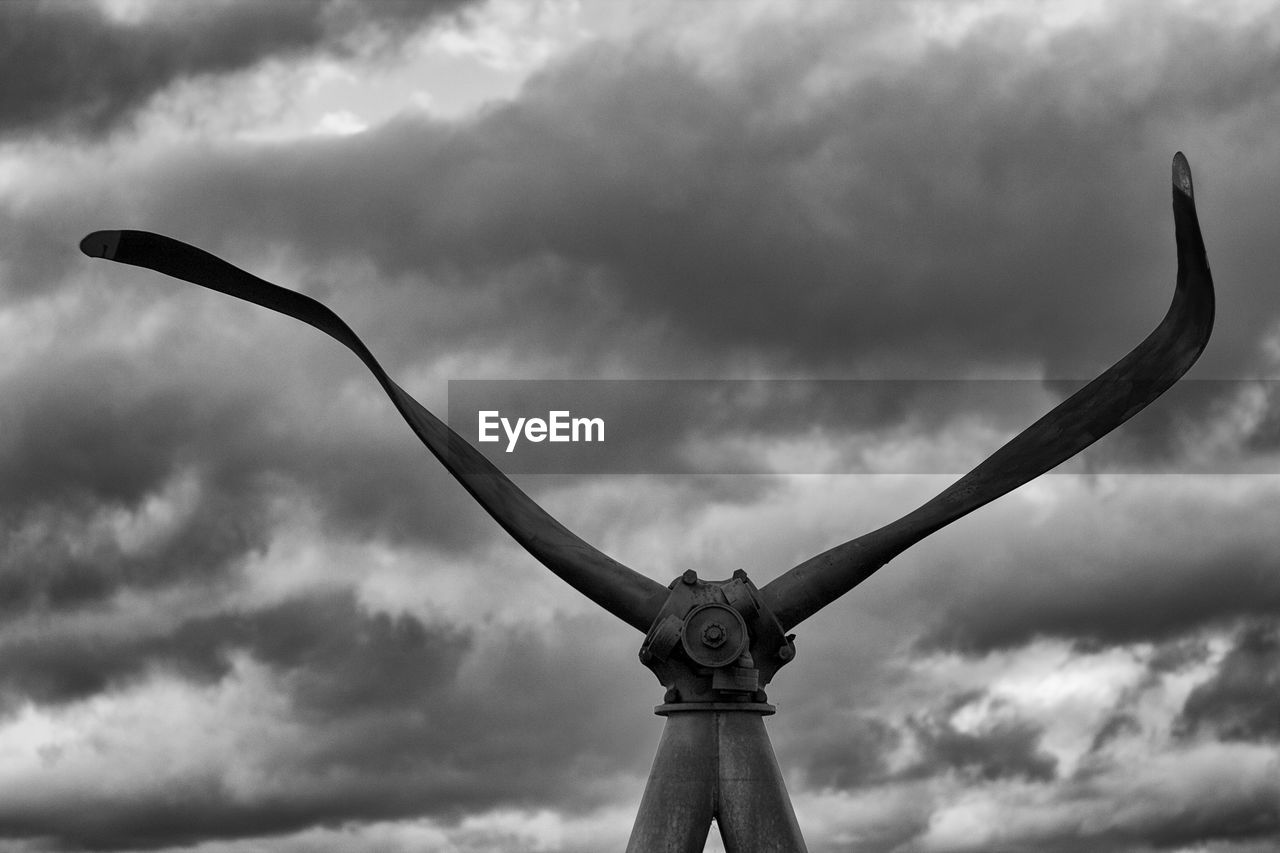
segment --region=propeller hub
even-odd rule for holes
[[[648,633],[639,656],[668,689],[664,704],[656,710],[661,714],[685,711],[733,709],[761,713],[773,713],[763,690],[777,669],[794,658],[794,647],[744,571],[738,571],[727,581],[703,581],[690,569],[669,584],[669,595]]]

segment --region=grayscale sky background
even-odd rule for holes
[[[1218,291],[1218,325],[1193,379],[1100,444],[1088,462],[1039,480],[929,538],[797,630],[799,655],[771,684],[769,729],[812,852],[1263,853],[1280,845],[1280,292],[1280,4],[1272,2],[723,2],[447,0],[438,3],[53,1],[0,3],[0,848],[9,851],[580,853],[623,848],[660,732],[661,686],[634,658],[642,636],[603,613],[515,547],[421,447],[356,358],[313,328],[147,271],[83,258],[76,243],[95,228],[139,228],[171,234],[327,303],[358,331],[401,385],[443,413],[450,379],[1018,379],[1018,393],[917,405],[902,382],[853,424],[846,400],[780,399],[726,436],[653,423],[689,465],[683,473],[520,478],[521,485],[588,542],[664,584],[688,567],[718,579],[742,567],[761,585],[805,558],[908,512],[1130,347],[1164,315],[1175,276],[1168,164],[1186,151]],[[705,474],[714,454],[768,459],[768,476]]]

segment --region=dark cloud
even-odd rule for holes
[[[787,753],[790,765],[802,767],[807,787],[821,789],[854,790],[869,785],[884,782],[888,776],[890,755],[902,742],[902,734],[890,724],[879,718],[868,715],[828,710],[822,714],[813,714],[807,725],[802,727],[798,738],[790,744]]]
[[[1123,354],[1159,321],[1174,282],[1167,159],[1188,146],[1220,293],[1220,328],[1202,366],[1211,377],[1263,372],[1260,346],[1277,315],[1273,109],[1280,87],[1268,33],[1132,7],[1113,22],[1029,45],[1021,28],[996,28],[908,60],[859,65],[860,49],[882,31],[815,27],[738,33],[723,60],[694,60],[663,38],[591,46],[541,73],[514,99],[455,122],[408,116],[352,137],[271,144],[211,140],[117,152],[108,172],[68,166],[67,189],[27,194],[0,211],[8,309],[74,298],[86,306],[59,342],[74,354],[38,359],[5,376],[0,436],[0,600],[11,615],[104,605],[119,591],[237,581],[227,570],[267,545],[284,513],[315,505],[326,534],[340,540],[461,551],[500,535],[416,443],[347,352],[284,319],[222,309],[227,299],[75,256],[75,240],[94,227],[146,227],[192,241],[335,306],[400,377],[509,370],[525,375],[1034,376],[1087,379]],[[210,602],[208,616],[87,634],[59,622],[37,641],[0,634],[0,671],[9,711],[26,699],[58,713],[166,675],[194,685],[224,685],[236,654],[259,663],[286,704],[285,732],[253,743],[287,787],[246,798],[224,766],[193,774],[161,797],[92,789],[0,810],[0,833],[75,847],[135,849],[286,832],[315,825],[428,815],[448,822],[492,808],[586,810],[610,800],[612,780],[645,767],[660,725],[648,714],[659,693],[599,619],[568,619],[543,632],[479,620],[458,629],[367,609],[345,591],[248,609]],[[919,621],[881,614],[864,631],[872,649],[922,633],[926,645],[983,653],[1057,636],[1085,648],[1162,641],[1151,675],[1183,669],[1204,650],[1178,643],[1206,626],[1280,613],[1269,496],[1195,496],[1169,488],[1132,504],[1101,493],[1048,511],[1020,502],[983,511],[929,544],[930,568],[895,582]],[[10,22],[39,20],[28,40],[75,38],[115,76],[102,83],[22,59],[35,87],[0,100],[0,132],[104,134],[176,80],[249,68],[266,58],[361,49],[329,15],[383,16],[390,7],[242,4],[203,10],[183,33],[219,33],[209,48],[178,49],[161,5],[138,25],[105,23],[91,7],[4,7]],[[1048,725],[1001,709],[975,730],[956,721],[976,693],[894,724],[883,673],[869,714],[816,715],[810,731],[788,736],[806,785],[867,796],[897,785],[1007,787],[1118,801],[1119,771],[1065,780],[1043,743]],[[1015,432],[1037,415],[1023,400],[984,400],[883,385],[865,399],[800,385],[800,399],[758,398],[744,437],[772,444],[805,432],[865,431],[875,440],[949,438],[959,424]],[[1128,849],[1276,836],[1276,802],[1250,790],[1191,806],[1158,804],[1118,829],[1103,821],[1087,848],[1066,841],[1033,849]],[[1253,652],[1240,645],[1183,709],[1184,728],[1207,741],[1275,739],[1248,703],[1274,715],[1274,703],[1248,689],[1274,665],[1266,632]],[[642,539],[655,511],[717,548],[702,520],[730,502],[750,522],[751,503],[774,489],[754,479],[687,480],[663,493],[677,506],[650,509],[644,486],[577,510]],[[1166,400],[1129,426],[1103,460],[1177,461],[1187,439],[1235,418],[1217,392]],[[104,303],[84,296],[90,286],[171,310],[158,343],[121,321],[121,353],[80,348]],[[193,485],[192,511],[140,555],[104,533],[104,519],[134,515],[186,476]],[[1101,752],[1134,725],[1122,702],[1094,733]],[[657,409],[644,426],[662,449],[686,439]],[[928,830],[928,804],[887,843],[890,848]],[[889,756],[908,743],[921,760],[895,777]],[[1267,419],[1246,450],[1272,448]],[[767,547],[797,552],[784,531]],[[257,36],[226,44],[252,22]],[[540,496],[566,484],[537,481]]]
[[[1275,791],[1262,789],[1228,802],[1215,802],[1198,809],[1189,809],[1180,814],[1164,817],[1160,824],[1143,827],[1144,831],[1134,842],[1148,844],[1158,849],[1180,849],[1188,845],[1215,841],[1245,843],[1255,840],[1280,841],[1280,809],[1275,802]]]
[[[1080,83],[1047,64],[1010,76],[1028,57],[980,42],[932,52],[906,75],[870,76],[812,101],[804,111],[783,111],[794,76],[749,67],[740,78],[716,79],[661,49],[590,49],[533,81],[516,101],[459,124],[404,119],[357,137],[274,148],[217,146],[147,158],[143,195],[126,190],[130,175],[115,175],[99,206],[115,201],[136,225],[174,231],[248,265],[263,240],[295,246],[303,271],[297,286],[332,291],[336,307],[370,299],[321,269],[336,258],[367,257],[388,277],[422,287],[417,306],[399,283],[381,288],[404,308],[369,340],[380,353],[415,341],[419,358],[467,343],[545,352],[572,335],[571,356],[587,371],[622,329],[651,321],[668,329],[669,347],[634,354],[637,370],[656,353],[701,353],[723,368],[745,351],[762,353],[776,367],[880,373],[903,368],[901,341],[929,369],[979,360],[1099,370],[1144,335],[1162,311],[1172,277],[1164,150],[1150,166],[1150,192],[1137,186],[1146,169],[1108,159],[1117,127],[1138,134],[1134,150],[1147,154],[1133,115],[1165,116],[1168,91],[1152,92],[1139,104],[1100,99],[1082,116]],[[206,430],[191,423],[196,404],[176,394],[140,402],[128,416],[164,426],[162,437],[128,428],[89,437],[37,396],[29,441],[8,456],[14,494],[33,495],[67,482],[91,496],[122,489],[142,496],[173,472],[178,453],[234,442],[219,473],[231,505],[254,508],[247,491],[278,475],[319,498],[332,518],[354,533],[459,546],[484,523],[407,437],[398,451],[349,436],[340,442],[301,432],[286,436],[241,415],[248,400],[227,402]],[[751,414],[745,438],[769,442],[815,429],[837,436],[871,426],[880,438],[902,438],[902,427],[939,434],[976,412],[1014,433],[1039,413],[1011,400],[1006,411],[933,393],[928,400],[887,386],[870,401],[817,390],[792,406],[765,399]],[[1177,460],[1181,436],[1205,425],[1204,401],[1177,406],[1175,400],[1137,418],[1099,450],[1099,459]],[[1269,90],[1243,32],[1214,33],[1213,56],[1179,23],[1163,37],[1205,54],[1205,79],[1256,81],[1215,108],[1237,111]],[[631,453],[640,464],[699,471],[700,460],[684,452],[689,436],[655,407]],[[502,294],[502,309],[483,323],[450,324],[440,298],[476,288]],[[1066,597],[1036,630],[1052,633],[1096,620],[1094,604],[1117,600],[1101,593]],[[976,646],[1026,635],[1012,613],[985,622]],[[102,596],[89,569],[68,570],[67,598]],[[1171,627],[1182,610],[1150,608],[1131,625],[1162,619]],[[261,541],[243,516],[218,529],[245,529],[241,548]],[[816,193],[812,177],[838,175]],[[1226,55],[1242,56],[1245,69],[1223,63]],[[982,457],[954,461],[957,474]],[[1118,329],[1117,316],[1145,317]]]
[[[1246,31],[1201,29],[1171,18],[1139,46],[1172,70],[1142,96],[1103,97],[1064,70],[1082,61],[1086,45],[1066,36],[1038,60],[978,39],[928,53],[919,66],[860,77],[795,109],[783,109],[802,67],[761,59],[725,79],[704,74],[692,61],[655,47],[586,50],[534,79],[518,99],[460,124],[405,118],[350,139],[318,140],[280,148],[233,146],[147,158],[145,183],[164,191],[113,201],[136,225],[170,231],[249,265],[264,243],[292,246],[302,274],[289,284],[332,293],[336,308],[368,298],[323,269],[344,257],[371,261],[385,278],[379,290],[399,307],[371,342],[380,353],[414,341],[419,359],[470,344],[552,354],[588,375],[646,324],[662,330],[663,345],[621,354],[636,369],[730,371],[747,352],[776,372],[867,374],[951,373],[969,364],[1086,380],[1138,342],[1158,321],[1171,292],[1174,267],[1165,150],[1156,150],[1157,129],[1196,104],[1202,90],[1234,92],[1231,82],[1253,82],[1216,108],[1234,116],[1269,93],[1267,67]],[[1097,465],[1170,466],[1184,458],[1190,439],[1225,419],[1226,387],[1181,385],[1093,452]],[[768,440],[799,429],[854,430],[872,418],[925,419],[942,430],[932,408],[898,388],[854,405],[816,391],[800,405],[760,405],[747,437]],[[1255,359],[1262,320],[1280,307],[1257,274],[1231,280],[1230,304],[1251,303],[1254,333],[1214,339],[1207,359],[1232,367]],[[655,409],[633,456],[688,467],[672,422]],[[480,322],[448,324],[446,304],[488,293],[502,304]],[[1040,413],[1012,400],[991,415],[1013,434]],[[1205,58],[1204,76],[1190,81],[1174,72],[1183,48]],[[1203,180],[1202,195],[1221,198],[1236,187]],[[1121,73],[1105,64],[1089,71],[1089,81]],[[1133,146],[1117,155],[1114,132],[1132,136]],[[1170,106],[1177,86],[1187,87],[1182,106]]]
[[[468,643],[464,635],[426,626],[413,617],[364,612],[347,591],[290,600],[268,608],[196,618],[159,634],[140,630],[117,635],[53,634],[0,643],[0,678],[11,705],[25,698],[41,704],[65,704],[129,686],[161,669],[197,683],[214,683],[230,673],[232,653],[243,652],[279,673],[304,720],[360,714],[372,708],[410,706],[430,700],[429,693],[446,689]]]
[[[1101,795],[1109,799],[1121,797],[1128,813],[1117,819],[1104,819],[1088,834],[1077,831],[1059,845],[1068,852],[1110,849],[1139,851],[1196,848],[1229,850],[1256,849],[1250,843],[1280,840],[1280,808],[1277,804],[1275,782],[1259,784],[1257,778],[1240,785],[1207,783],[1192,770],[1184,779],[1132,790],[1119,787],[1108,788],[1106,782],[1090,781],[1072,785],[1065,792],[1065,797],[1072,801]],[[1107,807],[1107,816],[1114,815],[1114,807]]]
[[[230,674],[232,655],[243,652],[271,669],[277,686],[287,694],[298,724],[315,729],[317,743],[288,760],[312,764],[292,768],[300,781],[294,793],[273,793],[246,803],[215,767],[174,787],[161,803],[144,794],[78,794],[86,801],[52,812],[0,808],[0,832],[8,837],[45,836],[71,849],[115,850],[184,844],[202,838],[274,834],[297,829],[336,814],[365,819],[411,813],[419,806],[402,789],[406,781],[429,787],[433,781],[394,757],[407,743],[428,743],[428,750],[441,747],[441,737],[430,733],[448,716],[440,711],[469,640],[461,631],[425,625],[414,617],[366,611],[348,591],[304,597],[261,609],[196,618],[163,633],[137,632],[106,636],[55,634],[0,645],[4,693],[43,704],[70,702],[125,688],[163,672],[197,683],[215,683]],[[411,776],[375,790],[366,785],[318,784],[306,780],[329,771],[370,772],[380,762],[384,779]],[[359,732],[360,750],[350,742]],[[381,730],[369,718],[381,717]]]
[[[1139,721],[1134,715],[1127,713],[1117,713],[1108,717],[1098,729],[1089,750],[1092,753],[1099,751],[1115,740],[1141,733],[1141,725]]]
[[[1196,634],[1201,628],[1226,626],[1243,617],[1271,617],[1280,610],[1280,582],[1274,570],[1274,544],[1271,531],[1254,523],[1274,512],[1273,499],[1264,491],[1245,504],[1229,494],[1216,499],[1213,479],[1206,479],[1203,493],[1193,487],[1199,482],[1193,478],[1183,482],[1178,498],[1166,493],[1159,518],[1146,512],[1143,498],[1122,509],[1099,495],[1098,506],[1057,513],[1052,523],[1035,527],[1035,537],[1022,533],[1023,510],[1010,507],[982,522],[1000,528],[1000,542],[964,554],[965,565],[957,565],[953,554],[942,554],[943,563],[929,570],[930,600],[944,602],[928,616],[921,643],[923,648],[947,648],[977,654],[1020,646],[1038,637],[1058,637],[1095,648],[1139,642],[1165,642]],[[1207,516],[1222,519],[1212,540],[1189,540],[1182,532],[1201,529],[1196,524]],[[1098,525],[1093,519],[1097,512],[1110,512],[1114,524]],[[1143,487],[1141,478],[1125,479],[1131,489]],[[1089,501],[1088,492],[1075,500]]]
[[[6,406],[0,420],[5,426],[0,443],[0,541],[7,558],[0,567],[0,610],[11,614],[43,609],[64,610],[105,602],[123,586],[150,590],[178,583],[217,583],[230,562],[264,545],[268,534],[266,502],[269,493],[246,467],[237,477],[203,452],[211,435],[227,435],[257,400],[222,398],[222,409],[213,413],[177,387],[139,382],[134,367],[110,358],[75,356],[48,369],[26,387],[6,387],[6,393],[24,399],[23,407]],[[148,500],[193,501],[193,506],[176,508],[174,521],[159,536],[137,549],[126,546],[114,531],[145,513]],[[166,495],[167,490],[182,488],[183,477],[189,477],[189,495]],[[103,386],[119,388],[115,396],[101,394]],[[203,455],[212,465],[196,461]]]
[[[1100,754],[1104,755],[1111,744],[1142,734],[1143,724],[1138,712],[1141,701],[1155,691],[1166,689],[1168,677],[1184,673],[1191,667],[1204,663],[1212,653],[1209,644],[1203,636],[1191,632],[1157,644],[1146,661],[1146,672],[1138,682],[1121,691],[1112,709],[1097,727],[1086,758],[1076,770],[1075,777],[1083,779],[1100,772],[1105,773],[1113,769],[1107,759],[1094,760]],[[1105,651],[1106,644],[1092,641],[1076,642],[1076,651],[1085,654]]]
[[[271,688],[287,697],[289,713],[278,739],[258,742],[259,756],[226,756],[225,766],[211,766],[171,787],[161,802],[145,791],[94,792],[79,788],[57,804],[0,806],[0,836],[42,836],[61,849],[125,850],[167,847],[208,839],[276,835],[323,823],[432,816],[447,823],[500,802],[574,809],[596,808],[610,788],[600,782],[643,762],[657,740],[656,721],[642,737],[617,741],[616,687],[641,680],[635,668],[600,671],[593,661],[600,647],[614,645],[598,618],[567,620],[567,639],[522,630],[458,628],[427,624],[411,615],[373,611],[359,604],[350,590],[306,595],[262,608],[228,611],[191,619],[163,632],[101,635],[57,634],[0,644],[4,692],[44,704],[68,702],[125,688],[164,673],[198,684],[212,684],[232,676],[232,659],[243,654],[269,670]],[[236,787],[234,768],[245,762],[255,768],[260,761],[291,784],[247,792]],[[490,665],[469,668],[465,687],[457,682],[465,658],[481,647]],[[587,645],[572,640],[580,636],[599,638]],[[644,720],[648,709],[642,708],[632,723]]]
[[[198,513],[178,524],[163,541],[143,553],[127,553],[116,543],[97,538],[104,520],[97,513],[41,511],[28,512],[7,527],[1,540],[6,548],[6,563],[0,571],[0,611],[10,616],[23,613],[67,611],[103,605],[123,589],[152,592],[179,584],[214,587],[224,580],[232,561],[266,545],[266,525],[254,519],[254,513],[266,511],[259,494],[225,494],[205,494]]]
[[[146,3],[138,20],[113,20],[97,3],[68,0],[17,0],[0,5],[0,78],[21,83],[0,89],[0,134],[55,133],[101,134],[127,121],[156,94],[173,83],[196,76],[226,74],[250,68],[271,58],[289,59],[320,51],[350,54],[372,38],[401,38],[427,21],[464,9],[472,0],[359,3],[346,0],[259,3],[234,0],[195,4]]]
[[[952,771],[980,783],[1004,779],[1020,779],[1032,782],[1052,782],[1057,776],[1057,758],[1039,748],[1043,730],[1032,721],[999,717],[975,731],[960,730],[953,719],[957,711],[974,701],[982,698],[981,694],[966,694],[954,698],[939,712],[908,716],[906,723],[922,755],[919,762],[902,773],[909,778]]]
[[[1148,662],[1149,671],[1154,679],[1167,674],[1180,672],[1193,665],[1201,663],[1208,659],[1211,652],[1208,644],[1202,637],[1190,636],[1159,645]]]
[[[1195,688],[1188,697],[1175,724],[1184,737],[1209,731],[1224,741],[1280,741],[1280,623],[1272,621],[1248,626],[1240,632],[1235,645],[1227,654],[1212,677]]]
[[[42,371],[17,387],[9,386],[9,394],[23,398],[23,408],[5,408],[6,426],[0,472],[0,505],[11,511],[18,507],[58,503],[78,503],[135,506],[174,470],[182,456],[215,435],[225,434],[237,423],[248,419],[253,408],[265,402],[248,392],[236,399],[222,396],[220,409],[204,422],[198,402],[188,390],[165,382],[148,370],[121,358],[94,353],[83,355],[74,353],[60,363],[46,363]],[[103,386],[115,389],[111,395],[102,394]]]
[[[455,554],[483,539],[489,521],[400,422],[388,402],[381,428],[373,434],[360,428],[323,426],[328,396],[321,388],[337,379],[324,371],[309,377],[299,367],[300,383],[318,383],[319,402],[308,405],[288,371],[249,374],[217,366],[251,358],[233,339],[214,333],[212,345],[194,333],[160,343],[148,359],[137,361],[65,341],[50,348],[38,373],[26,373],[0,386],[7,397],[24,403],[0,409],[0,542],[7,556],[0,568],[0,611],[20,612],[47,607],[59,610],[105,602],[121,588],[154,589],[179,584],[221,582],[242,557],[265,548],[279,520],[271,505],[307,494],[333,528],[361,540],[427,544]],[[135,522],[143,525],[155,502],[174,517],[141,545],[126,545],[119,530]],[[312,368],[325,366],[324,355],[305,359]]]
[[[1268,453],[1273,453],[1280,449],[1280,383],[1273,382],[1255,383],[1265,402],[1264,412],[1250,431],[1245,443],[1248,449]]]
[[[206,152],[196,169],[190,159],[152,164],[167,193],[145,205],[144,220],[186,223],[186,236],[214,246],[268,232],[317,259],[350,253],[371,258],[388,275],[411,273],[464,282],[505,281],[507,318],[537,316],[541,348],[562,329],[599,347],[620,311],[633,323],[663,323],[683,344],[721,356],[758,351],[780,366],[877,375],[945,371],[957,364],[1044,366],[1054,378],[1088,378],[1125,353],[1158,322],[1171,295],[1174,267],[1166,131],[1212,91],[1217,112],[1244,116],[1260,97],[1274,97],[1277,78],[1252,33],[1165,21],[1132,48],[1111,52],[1089,35],[1090,71],[1083,79],[1070,71],[1085,62],[1085,45],[1069,38],[1037,58],[978,39],[930,52],[917,66],[858,78],[794,109],[794,80],[784,75],[709,77],[688,60],[661,49],[588,49],[534,79],[516,100],[456,126],[406,118],[355,139],[320,141],[283,150]],[[1230,277],[1231,293],[1257,313],[1242,340],[1215,342],[1215,363],[1231,367],[1255,357],[1256,337],[1280,305],[1257,274]],[[1130,55],[1134,49],[1150,55],[1154,91],[1125,98],[1105,96],[1107,81],[1124,74],[1105,57]],[[1215,203],[1203,210],[1212,260],[1226,251],[1212,238],[1226,227]],[[1200,195],[1219,204],[1237,185],[1204,178]],[[1188,55],[1198,58],[1193,79],[1181,71]],[[1235,249],[1253,254],[1270,250],[1262,242]],[[1127,39],[1125,26],[1103,38]]]

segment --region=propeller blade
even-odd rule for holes
[[[856,586],[902,551],[948,524],[1047,472],[1115,429],[1170,388],[1196,361],[1210,337],[1214,314],[1213,286],[1195,206],[1190,168],[1181,151],[1173,159],[1173,204],[1178,264],[1177,280],[1172,303],[1161,324],[1138,346],[1108,370],[1045,415],[940,494],[899,520],[828,550],[796,566],[761,589],[762,595],[786,630],[792,628]]]
[[[608,557],[565,528],[515,485],[472,446],[391,380],[360,338],[334,312],[308,296],[266,282],[209,253],[165,236],[141,230],[95,231],[84,238],[79,246],[86,255],[146,268],[243,299],[293,317],[330,335],[353,351],[372,372],[412,430],[482,507],[525,549],[558,576],[606,610],[644,633],[649,629],[669,591],[665,587]]]

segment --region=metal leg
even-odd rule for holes
[[[627,853],[702,853],[714,812],[716,793],[717,760],[716,713],[677,713],[667,717],[656,755],[627,848]]]
[[[719,796],[716,816],[727,853],[806,853],[807,849],[785,787],[779,767],[760,715],[747,713],[715,714],[719,719]]]
[[[742,711],[690,711],[669,713],[626,853],[702,853],[713,817],[717,820],[727,853],[807,853],[761,714]]]

